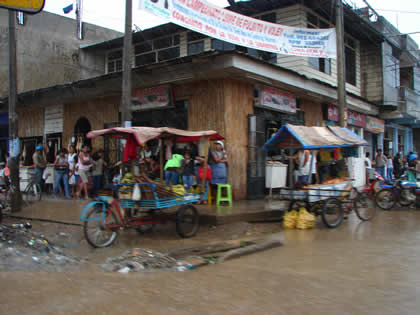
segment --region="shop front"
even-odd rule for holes
[[[254,109],[254,114],[249,116],[249,124],[248,129],[249,133],[248,158],[248,199],[262,198],[265,194],[265,188],[276,188],[271,181],[266,181],[267,178],[275,178],[278,176],[271,174],[267,174],[267,172],[278,171],[285,161],[283,150],[270,151],[269,153],[261,149],[266,142],[283,126],[287,124],[300,125],[304,125],[304,113],[298,108],[296,96],[294,94],[272,87],[263,85],[255,86],[254,94],[255,98]],[[285,178],[279,180],[279,185],[283,185]],[[283,172],[281,176],[286,177],[287,173]]]
[[[385,121],[371,116],[366,116],[366,129],[364,134],[364,138],[368,143],[366,148],[366,152],[369,152],[371,159],[373,159],[378,148],[383,148],[383,143],[385,127]]]
[[[352,110],[345,110],[345,118],[347,122],[347,128],[349,129],[359,136],[359,137],[364,138],[364,135],[366,127],[366,115]],[[329,103],[328,108],[327,116],[328,120],[326,123],[328,125],[338,125],[339,118],[338,107]],[[366,148],[362,146],[358,148],[358,157],[364,157],[365,152]]]
[[[159,86],[134,90],[132,98],[133,102],[130,108],[132,112],[132,125],[135,126],[162,127],[170,127],[184,130],[188,129],[188,102],[185,100],[181,100],[175,101],[173,87],[169,85],[165,85],[163,86]]]

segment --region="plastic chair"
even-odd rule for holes
[[[221,202],[228,202],[231,207],[232,203],[232,199],[231,190],[231,186],[228,184],[218,184],[217,187],[217,197],[216,202],[217,206],[219,206]],[[226,195],[222,195],[222,191],[224,187],[226,190]]]

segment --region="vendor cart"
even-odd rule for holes
[[[328,228],[334,228],[340,225],[344,218],[345,213],[354,210],[359,218],[364,221],[372,219],[375,214],[375,207],[373,201],[364,194],[359,192],[352,184],[353,179],[333,179],[317,185],[309,185],[306,183],[299,183],[292,188],[281,188],[280,193],[281,199],[290,201],[288,211],[297,210],[303,207],[316,215],[321,215],[324,223]],[[356,147],[367,145],[366,141],[346,128],[336,127],[310,127],[289,125],[285,125],[264,145],[263,150],[269,150],[276,149],[313,150],[341,148],[349,155],[356,151]],[[311,175],[313,162],[311,161]],[[312,159],[316,158],[313,153]],[[289,182],[294,182],[291,178]]]
[[[112,186],[112,192],[107,196],[100,196],[86,206],[80,216],[80,220],[84,222],[84,234],[88,243],[94,247],[105,247],[111,245],[117,237],[119,231],[125,228],[134,227],[140,232],[150,230],[157,224],[172,221],[176,223],[176,231],[182,238],[192,237],[197,233],[199,224],[199,213],[193,204],[206,199],[205,188],[205,175],[202,179],[200,192],[180,194],[168,189],[159,183],[153,181],[144,174],[135,177],[134,183],[123,183]],[[160,175],[163,183],[163,164],[164,160],[163,151],[163,140],[171,140],[175,142],[194,142],[199,141],[202,145],[203,157],[203,174],[206,174],[207,166],[207,157],[210,140],[220,140],[224,138],[215,131],[186,131],[172,128],[131,127],[127,128],[114,128],[92,131],[87,135],[88,139],[100,136],[107,136],[120,138],[140,146],[151,140],[159,139],[161,168]],[[135,188],[140,191],[140,198],[133,198]],[[176,213],[165,210],[177,208]]]

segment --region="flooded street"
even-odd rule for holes
[[[420,307],[420,228],[420,211],[380,211],[374,221],[361,223],[353,213],[338,229],[327,230],[318,222],[315,230],[303,231],[293,230],[284,232],[279,223],[264,224],[270,229],[277,232],[268,236],[284,238],[284,246],[233,260],[184,272],[131,273],[127,275],[101,272],[99,268],[82,268],[80,272],[1,272],[0,314],[9,314],[176,314],[370,314],[418,314]],[[131,246],[141,246],[141,239],[131,242],[124,236],[115,248],[101,249],[98,256],[86,247],[86,252],[99,262],[102,257],[113,255]],[[163,233],[153,242],[163,248],[175,240],[170,234]],[[144,242],[154,247],[151,235]]]

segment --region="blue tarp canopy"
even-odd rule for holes
[[[350,130],[346,128],[332,126],[324,127],[312,127],[289,125],[288,123],[275,133],[265,144],[263,148],[265,150],[271,150],[280,148],[307,149],[333,148],[340,147],[354,147],[367,145],[366,141],[354,133]]]

